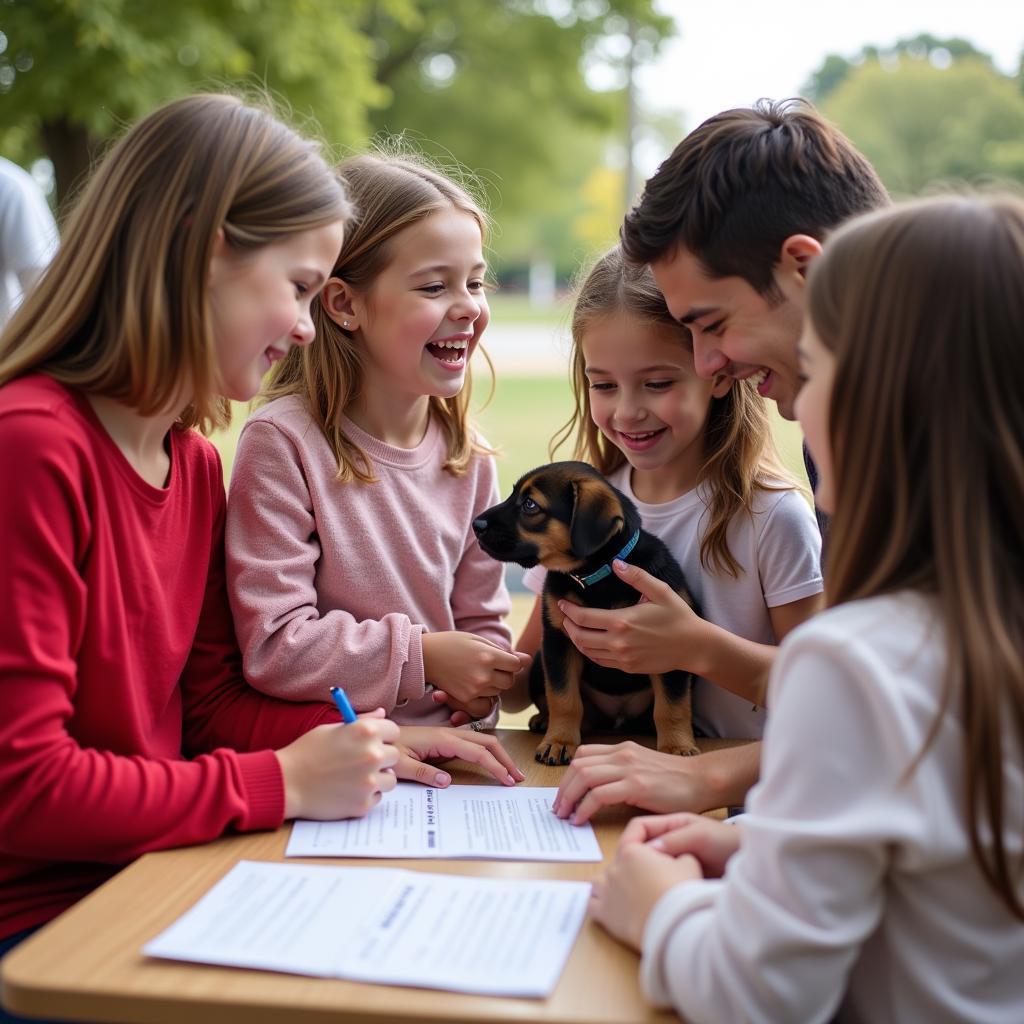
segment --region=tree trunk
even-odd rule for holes
[[[84,180],[90,168],[96,141],[83,125],[73,123],[65,118],[44,121],[40,127],[45,149],[54,166],[56,187],[56,207],[62,219],[68,201]]]

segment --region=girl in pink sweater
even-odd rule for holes
[[[401,723],[443,724],[474,717],[493,724],[498,693],[510,686],[524,659],[511,651],[510,635],[502,620],[510,608],[500,565],[480,552],[471,521],[499,498],[492,454],[468,423],[470,360],[490,317],[485,295],[484,213],[462,187],[417,163],[392,157],[362,156],[344,161],[340,169],[359,214],[315,308],[316,340],[308,349],[293,351],[279,366],[266,393],[267,403],[247,421],[239,442],[230,489],[227,529],[228,575],[232,607],[249,681],[263,692],[299,702],[321,694],[332,684],[344,685],[358,711],[382,706]],[[436,686],[448,695],[447,707],[431,695]]]

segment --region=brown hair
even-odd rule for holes
[[[1024,749],[1024,404],[1024,203],[1014,199],[949,198],[920,202],[856,221],[834,236],[810,274],[809,314],[816,333],[836,359],[829,423],[837,488],[825,577],[830,605],[909,588],[935,596],[949,654],[941,708],[924,749],[932,742],[951,703],[956,699],[966,744],[964,761],[969,829],[974,855],[991,887],[1016,916],[1024,918],[1024,907],[1018,893],[1021,864],[1010,864],[1004,840],[1004,755]],[[983,842],[982,822],[990,825],[991,843]]]
[[[338,167],[357,209],[356,222],[347,227],[342,250],[332,274],[361,292],[369,288],[392,259],[392,243],[402,230],[420,222],[437,211],[454,208],[473,216],[486,239],[487,217],[466,188],[411,156],[383,153],[351,157]],[[359,332],[344,329],[332,319],[317,296],[312,308],[317,337],[311,346],[293,349],[278,365],[262,395],[264,402],[288,395],[299,395],[326,437],[338,464],[338,481],[374,481],[369,457],[341,430],[341,416],[363,388],[362,357]],[[429,397],[429,407],[447,435],[446,470],[455,475],[463,475],[474,453],[493,453],[474,439],[468,416],[472,387],[471,370],[467,367],[464,387],[452,398]]]
[[[75,204],[54,261],[0,337],[0,384],[35,370],[73,387],[117,400],[149,416],[180,398],[183,384],[191,386],[192,402],[182,413],[178,423],[208,429],[228,422],[228,404],[217,396],[215,350],[207,304],[208,271],[218,228],[236,251],[253,250],[343,219],[350,212],[341,183],[324,162],[316,143],[302,139],[267,111],[247,104],[229,95],[197,95],[171,102],[141,120],[119,140],[95,171]]]
[[[638,203],[627,215],[621,230],[622,246],[628,260],[645,264],[669,257],[681,247],[694,254],[710,277],[740,276],[766,298],[780,299],[772,274],[784,240],[797,233],[821,240],[827,232],[851,216],[888,204],[888,194],[871,165],[835,127],[826,122],[806,99],[761,100],[752,108],[733,109],[713,116],[684,138],[647,183]]]
[[[771,435],[767,408],[750,381],[736,381],[725,395],[712,401],[705,427],[703,462],[699,477],[708,494],[708,517],[701,541],[701,560],[704,567],[738,576],[740,566],[730,551],[727,538],[728,523],[741,509],[751,513],[754,489],[775,490],[796,486],[778,458]],[[553,440],[551,454],[563,444],[574,438],[574,457],[586,460],[607,476],[625,464],[625,454],[602,434],[591,417],[590,394],[582,345],[587,329],[596,321],[623,311],[645,324],[667,328],[678,336],[679,344],[692,351],[691,332],[672,317],[648,267],[628,263],[617,246],[596,261],[578,289],[571,325],[572,347],[570,370],[576,404],[572,417]]]

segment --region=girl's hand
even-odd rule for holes
[[[640,951],[645,926],[654,907],[663,894],[679,883],[702,878],[700,866],[695,857],[685,855],[677,859],[642,843],[620,844],[615,859],[601,878],[594,882],[589,904],[589,915],[619,940],[636,950]]]
[[[481,697],[494,697],[512,686],[515,674],[528,656],[507,651],[491,641],[473,634],[459,631],[447,631],[436,633],[426,633],[421,637],[425,679],[463,705]]]
[[[494,707],[496,698],[490,697],[480,697],[465,703],[460,702],[444,691],[435,689],[431,695],[434,702],[448,706],[453,712],[450,724],[454,726],[465,724],[474,719],[481,719],[487,717]]]
[[[620,849],[632,845],[642,845],[674,857],[690,855],[700,863],[704,877],[722,877],[728,861],[739,848],[742,841],[742,826],[726,824],[698,814],[679,813],[665,815],[634,818],[627,825],[620,838]]]
[[[571,818],[573,824],[584,824],[603,807],[615,804],[624,804],[660,813],[689,809],[702,810],[714,802],[707,792],[707,781],[699,758],[687,758],[658,752],[631,741],[612,745],[590,744],[579,747],[562,779],[552,809],[559,818]]]
[[[420,727],[402,726],[397,744],[400,754],[395,770],[399,778],[417,781],[430,786],[445,788],[451,783],[451,776],[426,762],[431,759],[446,759],[457,758],[479,765],[504,785],[514,785],[526,776],[516,765],[495,736],[482,733],[442,727]]]
[[[318,726],[276,753],[283,775],[285,791],[285,819],[300,818],[319,820],[333,820],[364,815],[378,803],[383,793],[394,788],[396,780],[392,767],[398,763],[400,752],[394,744],[399,736],[399,726],[383,717],[383,709],[378,709],[353,723]]]
[[[613,568],[617,576],[638,590],[644,600],[637,605],[611,610],[585,608],[568,601],[559,602],[559,608],[565,616],[564,630],[574,644],[586,657],[600,665],[640,674],[661,673],[673,670],[701,671],[685,660],[701,650],[705,622],[668,585],[635,566],[615,559]]]

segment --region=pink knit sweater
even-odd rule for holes
[[[377,483],[336,482],[337,463],[325,439],[297,397],[285,397],[262,407],[244,425],[235,459],[229,493],[226,539],[229,593],[247,679],[260,691],[290,700],[329,699],[328,686],[343,685],[357,711],[383,706],[391,717],[404,724],[446,724],[451,712],[433,702],[425,685],[421,633],[462,629],[511,648],[511,635],[502,621],[510,607],[501,566],[479,550],[471,525],[475,516],[499,499],[493,458],[474,456],[465,475],[456,478],[442,469],[446,443],[439,425],[432,421],[422,442],[413,450],[388,446],[345,419],[342,429],[369,456]]]

